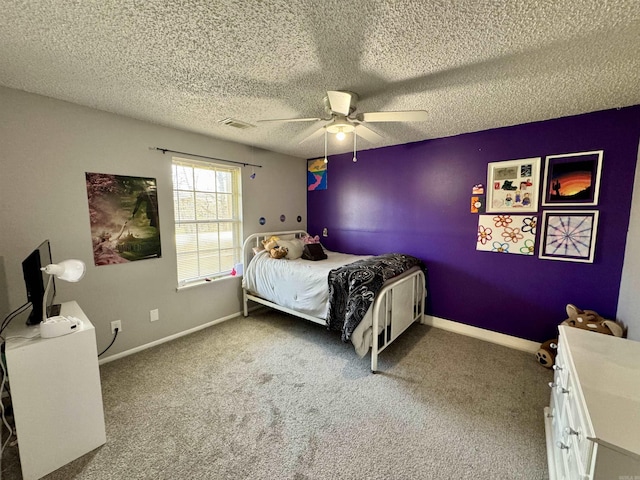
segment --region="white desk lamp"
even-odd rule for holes
[[[83,278],[86,271],[85,263],[80,260],[74,259],[69,259],[56,264],[50,264],[40,270],[50,275],[45,289],[43,301],[43,319],[40,325],[40,333],[42,338],[51,338],[71,333],[79,329],[81,322],[78,318],[71,317],[55,316],[47,319],[46,305],[49,291],[51,287],[53,275],[59,279],[69,282],[78,282]]]

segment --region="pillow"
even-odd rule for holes
[[[302,256],[304,245],[300,239],[294,239],[290,240],[279,240],[277,245],[281,247],[285,247],[288,249],[288,253],[285,258],[292,260],[298,259]]]

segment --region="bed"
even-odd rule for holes
[[[406,330],[414,322],[424,323],[426,288],[424,266],[419,260],[407,255],[391,254],[380,256],[367,256],[347,254],[325,250],[328,258],[320,261],[312,261],[299,258],[292,254],[293,259],[271,259],[267,251],[261,250],[262,240],[275,235],[282,239],[279,243],[289,246],[301,244],[300,239],[308,234],[304,230],[262,233],[250,235],[243,244],[243,293],[244,317],[249,315],[249,302],[254,302],[322,325],[330,329],[341,330],[343,341],[352,343],[358,355],[363,356],[371,351],[371,371],[375,373],[378,369],[378,355]],[[360,286],[358,291],[353,285],[355,277],[367,277],[374,288]],[[370,272],[384,272],[384,277],[377,274],[375,283],[371,281],[374,275]]]

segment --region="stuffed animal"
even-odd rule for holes
[[[552,339],[554,340],[549,340],[541,344],[540,348],[536,354],[536,358],[541,365],[547,368],[552,368],[553,364],[554,364],[557,352],[557,339]]]
[[[270,249],[270,257],[276,259],[280,259],[285,257],[288,253],[288,249],[285,247],[281,247],[276,245],[276,246]]]
[[[566,311],[568,318],[560,324],[595,332],[620,337],[624,336],[624,329],[622,325],[616,321],[604,319],[596,312],[592,310],[582,310],[572,304],[567,304]],[[553,339],[542,343],[536,355],[538,362],[547,368],[551,368],[554,364],[557,348],[557,339]]]
[[[277,246],[277,242],[280,238],[276,236],[272,236],[268,239],[262,240],[262,244],[265,250],[269,251]]]
[[[596,332],[618,337],[622,337],[624,333],[623,327],[616,321],[604,319],[596,312],[592,310],[582,310],[571,304],[566,305],[566,311],[568,318],[561,324]]]
[[[313,237],[309,235],[306,235],[302,237],[301,238],[304,244],[313,244],[320,243],[320,239],[318,235],[317,235],[314,237]]]

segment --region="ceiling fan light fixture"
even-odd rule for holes
[[[330,133],[335,134],[343,133],[344,134],[351,133],[355,130],[355,126],[346,120],[339,119],[326,126],[326,130]]]
[[[336,135],[337,140],[340,141],[344,140],[345,136],[345,134],[341,129]]]

